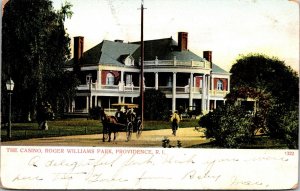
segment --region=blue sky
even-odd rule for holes
[[[209,50],[213,51],[213,62],[228,71],[234,62],[241,54],[256,53],[263,53],[267,55],[277,57],[285,62],[298,72],[299,68],[299,4],[286,0],[144,0],[144,5],[147,9],[144,12],[144,39],[147,40],[172,37],[177,41],[177,32],[182,31],[189,32],[189,37],[188,48],[200,56],[202,56],[202,51]],[[68,19],[65,24],[68,32],[71,37],[78,36],[85,36],[85,45],[84,49],[87,50],[104,40],[109,40],[122,39],[126,42],[140,40],[140,10],[141,0],[68,0],[73,5],[72,10],[74,13],[71,19]],[[57,10],[65,0],[52,0]]]

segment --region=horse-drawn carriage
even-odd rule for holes
[[[142,123],[141,119],[133,110],[139,107],[138,106],[137,104],[122,103],[118,103],[116,104],[112,104],[113,107],[117,107],[119,109],[118,110],[115,116],[110,116],[105,114],[104,110],[101,111],[101,119],[103,126],[103,142],[112,140],[111,139],[111,134],[113,131],[114,135],[114,141],[116,138],[116,136],[118,132],[126,132],[126,137],[127,141],[131,140],[131,136],[135,131],[137,138],[139,138],[142,132]],[[125,109],[124,113],[123,111],[122,113],[121,108]]]

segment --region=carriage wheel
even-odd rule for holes
[[[130,141],[131,139],[132,134],[133,130],[133,125],[130,121],[127,125],[126,135],[127,139],[127,141]]]
[[[138,139],[141,135],[142,131],[142,124],[141,120],[138,120],[136,126],[137,124],[137,129],[136,136]]]

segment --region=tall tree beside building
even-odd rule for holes
[[[71,9],[71,4],[67,3],[58,11],[54,10],[51,0],[11,0],[5,5],[3,14],[2,29],[2,59],[3,63],[2,78],[2,88],[4,88],[4,83],[11,77],[15,83],[15,89],[13,95],[13,106],[16,116],[20,116],[24,119],[31,118],[35,116],[37,110],[37,106],[48,101],[56,113],[63,110],[69,98],[75,91],[76,80],[71,73],[65,72],[63,68],[65,63],[70,57],[70,39],[64,28],[64,24],[65,18],[72,15]]]
[[[276,58],[271,58],[265,55],[259,54],[251,54],[244,56],[242,56],[235,62],[230,71],[232,73],[231,80],[231,86],[233,90],[242,87],[247,87],[258,88],[263,89],[271,93],[276,100],[277,104],[280,104],[288,108],[298,105],[299,101],[298,100],[299,90],[298,83],[299,79],[298,74],[294,71],[282,61]]]
[[[279,60],[276,58],[272,58],[259,54],[249,54],[251,55],[243,56],[238,59],[231,69],[232,76],[231,79],[231,86],[234,90],[226,97],[230,97],[235,90],[240,91],[244,87],[248,87],[245,89],[254,88],[259,89],[269,93],[272,97],[264,103],[271,103],[267,108],[262,106],[263,104],[259,103],[260,111],[256,113],[255,117],[258,119],[263,119],[263,123],[260,124],[256,120],[255,124],[257,127],[258,123],[260,127],[265,126],[266,132],[271,136],[269,137],[280,139],[286,143],[288,147],[293,149],[298,148],[299,111],[298,107],[299,101],[299,88],[298,84],[299,80],[298,74],[289,67],[285,65],[284,61]],[[243,94],[253,98],[253,95],[249,95],[249,91]],[[273,104],[270,100],[274,100]],[[253,93],[259,93],[258,91]]]

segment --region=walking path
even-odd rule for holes
[[[173,136],[171,129],[167,129],[147,131],[143,131],[141,136],[138,140],[134,132],[130,141],[126,141],[126,136],[125,132],[119,132],[116,141],[106,142],[102,142],[102,134],[85,135],[67,136],[58,137],[40,138],[25,140],[14,141],[2,142],[1,145],[6,145],[27,146],[31,145],[38,146],[102,146],[125,147],[162,147],[162,141],[165,137],[169,139],[172,146],[177,146],[177,141],[181,141],[182,147],[187,147],[198,144],[210,142],[205,137],[203,130],[198,131],[193,128],[180,128],[177,132],[177,136]],[[112,138],[113,140],[113,133]]]

